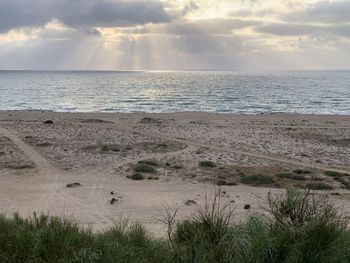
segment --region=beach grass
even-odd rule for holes
[[[169,216],[167,238],[157,238],[152,235],[140,224],[126,221],[122,221],[104,232],[95,233],[86,228],[82,228],[70,220],[61,218],[35,214],[31,217],[25,219],[16,214],[12,217],[0,216],[0,262],[148,262],[259,262],[350,262],[350,232],[348,228],[349,218],[341,211],[330,204],[327,197],[315,195],[309,190],[288,189],[285,193],[275,196],[268,194],[269,216],[253,214],[243,223],[234,223],[235,211],[228,204],[222,203],[220,191],[216,194],[212,202],[206,202],[198,211],[188,218],[175,222],[175,216]]]

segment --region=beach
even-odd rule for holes
[[[9,215],[17,212],[25,216],[31,215],[34,211],[73,218],[81,225],[97,231],[105,229],[123,219],[137,220],[155,233],[165,228],[160,221],[167,206],[172,210],[178,209],[178,217],[183,218],[189,215],[220,187],[223,202],[227,202],[234,207],[237,220],[244,220],[249,214],[266,211],[266,196],[269,192],[278,193],[291,186],[304,187],[314,178],[329,188],[320,192],[326,192],[336,205],[350,212],[350,191],[346,189],[349,179],[345,174],[350,173],[350,116],[282,114],[241,115],[195,112],[169,113],[63,113],[33,111],[1,111],[0,116],[0,210]],[[151,162],[152,171],[140,172],[144,180],[131,180],[140,162]],[[265,175],[270,180],[253,182],[242,179]],[[332,177],[329,172],[345,175]],[[244,208],[249,203],[250,209]]]

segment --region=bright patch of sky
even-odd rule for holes
[[[98,69],[121,70],[177,70],[200,69],[257,70],[294,69],[350,69],[350,0],[183,0],[30,0],[0,0],[0,69]]]

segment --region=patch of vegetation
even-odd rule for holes
[[[144,180],[145,179],[143,175],[138,173],[135,173],[130,176],[127,177],[131,179],[134,180]]]
[[[350,184],[349,180],[346,180],[342,177],[334,177],[334,181],[335,180],[343,185],[343,187],[349,190],[350,190]]]
[[[330,190],[334,189],[334,187],[324,182],[316,181],[318,182],[313,181],[306,185],[306,187],[307,187],[313,190]]]
[[[337,172],[335,171],[325,171],[324,174],[331,177],[337,177],[350,176],[350,174]]]
[[[292,171],[294,172],[292,173],[299,174],[309,174],[313,173],[309,170],[303,169],[297,169]]]
[[[234,186],[238,184],[235,182],[229,182],[225,180],[219,180],[218,182],[217,180],[217,185],[220,186]]]
[[[156,173],[157,171],[154,167],[149,165],[143,164],[138,164],[135,168],[134,166],[134,171],[137,173]]]
[[[241,183],[254,186],[276,186],[276,182],[274,178],[272,176],[262,175],[250,175],[246,176],[242,176],[241,179]]]
[[[37,143],[36,146],[41,147],[47,147],[53,145],[51,143],[47,142],[40,142],[42,143]]]
[[[296,174],[285,172],[281,173],[276,174],[277,177],[287,179],[295,180],[300,181],[304,181],[308,179],[304,176],[299,174]]]
[[[140,122],[140,123],[145,124],[151,124],[158,123],[158,124],[162,123],[162,121],[158,119],[147,117],[145,117],[141,119]]]
[[[290,189],[279,195],[268,194],[269,216],[252,215],[245,223],[235,223],[234,212],[228,204],[221,204],[220,191],[193,215],[185,220],[175,221],[176,212],[170,213],[168,209],[163,221],[168,226],[167,238],[156,238],[150,235],[141,225],[124,221],[103,232],[94,233],[87,229],[80,228],[73,222],[64,219],[42,215],[25,219],[16,214],[10,218],[0,214],[0,262],[18,263],[37,262],[85,262],[96,263],[135,262],[146,263],[150,262],[169,263],[253,262],[257,263],[280,262],[350,262],[350,231],[347,227],[349,219],[346,215],[330,204],[326,196],[315,195],[309,191]]]
[[[194,200],[190,199],[186,201],[185,204],[187,206],[193,205],[197,205],[197,202]]]
[[[203,161],[199,162],[199,166],[201,167],[205,167],[212,168],[216,167],[216,164],[214,162],[206,160],[207,161]]]
[[[8,169],[12,169],[16,170],[27,169],[34,168],[35,166],[35,164],[33,163],[18,163],[16,164],[5,164],[4,167]]]
[[[132,147],[128,145],[110,144],[100,144],[96,145],[92,145],[82,148],[83,150],[92,151],[99,151],[105,153],[121,152],[125,152],[131,150],[132,148]]]
[[[102,233],[93,234],[90,230],[81,228],[75,223],[68,220],[55,217],[50,217],[43,215],[39,216],[35,215],[27,220],[17,215],[11,218],[0,215],[0,262],[13,263],[44,262],[73,262],[107,263],[122,262],[170,262],[171,255],[167,245],[164,241],[151,238],[143,227],[138,224],[123,222]]]
[[[146,178],[149,180],[159,180],[159,177],[155,176],[150,176]]]
[[[137,162],[139,163],[137,164],[145,164],[145,165],[158,167],[159,165],[156,161],[150,160],[141,160]]]

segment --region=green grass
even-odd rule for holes
[[[276,184],[276,182],[274,178],[270,176],[262,175],[247,175],[249,176],[245,176],[241,177],[241,183],[249,185],[258,186],[275,186]]]
[[[214,162],[206,160],[207,161],[203,161],[199,162],[199,166],[202,167],[212,168],[216,167],[216,164]]]
[[[139,173],[156,173],[157,171],[154,167],[146,164],[139,164],[134,168],[134,172]]]
[[[215,194],[214,198],[208,201],[191,216],[179,221],[172,220],[176,214],[170,213],[165,217],[168,229],[166,238],[156,238],[146,231],[140,224],[123,221],[103,232],[94,233],[81,227],[69,220],[41,215],[25,219],[15,214],[12,218],[0,214],[0,262],[9,263],[59,262],[120,263],[124,262],[149,263],[157,262],[162,263],[209,263],[213,262],[224,263],[236,262],[243,263],[260,263],[299,262],[303,263],[342,262],[350,262],[350,232],[348,228],[349,218],[341,211],[330,204],[326,196],[315,195],[309,191],[290,189],[284,193],[277,195],[268,195],[268,205],[269,216],[254,214],[249,217],[245,222],[237,223],[234,211],[228,204],[222,202],[220,191]]]
[[[299,174],[295,174],[286,172],[284,172],[276,174],[277,177],[285,179],[297,180],[298,181],[304,181],[308,179],[304,176]]]

